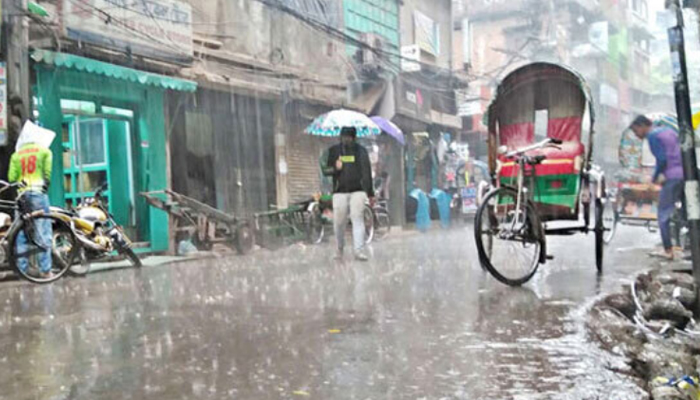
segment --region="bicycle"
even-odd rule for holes
[[[332,216],[328,216],[327,212],[332,212],[332,196],[328,195],[317,196],[313,199],[303,204],[308,214],[307,229],[307,235],[309,243],[314,244],[319,244],[324,241],[326,230],[326,225],[332,225]],[[377,232],[376,228],[378,222],[388,226],[388,213],[385,208],[380,209],[379,216],[375,211],[375,209],[366,203],[363,210],[363,216],[365,227],[365,243],[370,244],[375,237]],[[385,237],[388,232],[382,224],[380,232],[380,238]],[[351,224],[348,224],[350,230]]]
[[[0,232],[0,243],[1,259],[4,270],[12,270],[24,279],[34,283],[44,284],[53,282],[61,278],[71,267],[79,249],[77,239],[67,223],[56,217],[41,211],[29,211],[21,193],[14,201],[0,200],[0,208],[10,212],[4,215],[5,224]],[[50,249],[52,269],[49,274],[41,273],[39,263],[42,253]],[[0,194],[12,189],[22,188],[22,183],[11,184],[0,180]],[[48,232],[48,227],[52,228],[50,242],[44,243],[37,233],[40,228]],[[26,240],[25,248],[20,252],[18,242],[24,236]],[[9,213],[17,216],[13,221]]]
[[[382,240],[390,233],[391,227],[390,219],[388,209],[388,205],[387,200],[383,199],[379,199],[371,209],[373,215],[374,229],[374,239],[378,240]]]

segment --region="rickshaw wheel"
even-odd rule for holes
[[[611,243],[616,233],[617,225],[619,217],[616,209],[615,208],[615,203],[608,197],[604,205],[603,219],[604,225],[604,242],[607,246]]]
[[[545,241],[542,225],[533,203],[529,201],[525,204],[521,204],[520,210],[515,209],[517,193],[513,188],[499,188],[486,195],[477,212],[475,223],[475,236],[479,259],[481,266],[490,272],[492,276],[502,283],[512,286],[519,286],[530,280],[537,270],[543,258],[542,253],[545,247]],[[526,215],[523,221],[514,220],[514,216]]]
[[[595,227],[594,225],[595,246],[596,266],[598,273],[602,273],[603,269],[604,241],[605,232],[604,219],[604,205],[601,199],[597,198],[595,201]]]

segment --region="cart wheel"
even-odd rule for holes
[[[595,224],[594,228],[595,238],[595,246],[596,266],[598,273],[602,273],[603,269],[604,239],[605,234],[604,217],[604,205],[601,198],[597,198],[595,201]]]
[[[238,253],[242,255],[248,254],[253,248],[255,243],[254,236],[253,232],[249,223],[243,223],[236,228],[236,237],[235,246]]]
[[[522,203],[517,210],[517,192],[513,189],[503,187],[495,190],[486,195],[477,212],[475,223],[475,237],[480,263],[487,270],[499,281],[510,286],[519,286],[530,280],[537,270],[540,263],[544,261],[543,253],[545,248],[545,239],[542,225],[534,205],[528,201],[526,205]]]
[[[211,251],[213,248],[213,243],[212,243],[208,241],[203,241],[200,240],[195,236],[194,240],[194,244],[198,251]]]

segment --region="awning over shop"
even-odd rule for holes
[[[46,50],[34,50],[31,56],[35,62],[85,72],[101,75],[112,78],[173,90],[189,92],[194,92],[197,88],[197,83],[192,81],[141,71],[112,64],[87,58],[69,54],[53,52]]]

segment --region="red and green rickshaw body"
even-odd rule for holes
[[[530,155],[544,154],[548,157],[532,171],[525,172],[535,174],[534,187],[529,189],[543,220],[566,219],[573,220],[578,219],[578,212],[584,185],[583,173],[591,161],[594,115],[589,89],[581,76],[576,72],[560,65],[548,63],[534,63],[522,67],[509,74],[498,87],[496,97],[489,108],[487,116],[489,132],[489,165],[494,185],[516,185],[519,166],[512,159],[508,159],[497,150],[504,145],[510,151],[527,146],[545,138],[535,136],[536,111],[547,110],[546,136],[564,141],[560,146],[533,151]]]

